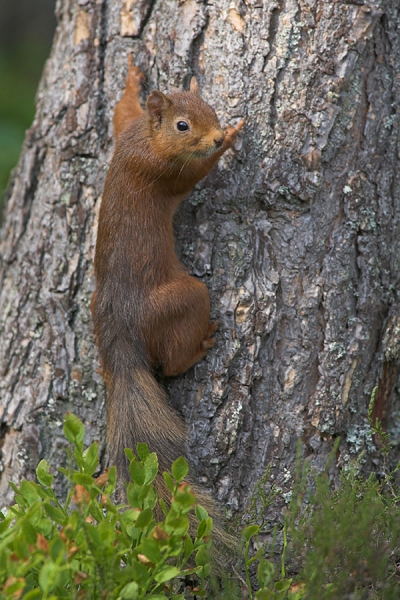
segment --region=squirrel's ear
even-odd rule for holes
[[[191,79],[189,91],[194,94],[198,96],[200,96],[199,85],[197,79],[194,77],[191,78]]]
[[[147,99],[147,104],[146,102],[147,109],[151,116],[156,117],[154,118],[159,118],[163,111],[167,109],[171,104],[171,102],[169,98],[159,91],[153,91]]]

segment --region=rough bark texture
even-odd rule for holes
[[[93,253],[103,182],[112,150],[111,114],[124,86],[128,52],[147,74],[149,87],[164,91],[187,84],[192,74],[198,76],[203,97],[213,105],[225,125],[246,117],[246,126],[234,152],[226,153],[217,170],[183,203],[176,219],[177,248],[188,269],[207,283],[212,297],[212,317],[220,321],[217,344],[201,362],[184,376],[166,382],[172,403],[185,416],[190,442],[189,451],[203,479],[231,514],[244,509],[255,484],[270,464],[272,472],[265,491],[274,483],[282,489],[267,517],[275,519],[290,495],[298,439],[302,439],[304,452],[318,468],[323,466],[336,436],[342,436],[336,464],[345,465],[365,447],[367,461],[379,468],[366,417],[371,390],[378,385],[375,414],[383,419],[400,444],[399,376],[400,316],[398,300],[400,247],[399,130],[400,16],[397,1],[258,0],[205,2],[198,0],[57,0],[58,30],[38,94],[37,113],[10,188],[10,198],[2,238],[1,305],[1,407],[2,473],[0,488],[2,505],[12,498],[6,481],[32,476],[38,460],[44,456],[55,464],[63,460],[62,417],[69,409],[85,420],[88,441],[98,438],[104,450],[105,394],[97,364],[89,306],[93,286]]]

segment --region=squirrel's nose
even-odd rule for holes
[[[218,138],[216,138],[214,139],[214,143],[217,148],[219,148],[223,143],[225,138],[226,137],[222,136]]]

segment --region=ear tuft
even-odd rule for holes
[[[190,89],[189,87],[190,92],[198,96],[200,96],[199,85],[197,80],[194,76],[193,78],[192,76],[190,84]]]
[[[162,112],[170,106],[171,102],[168,97],[163,94],[162,92],[155,90],[150,95],[147,99],[146,105],[148,111],[152,116],[157,118],[161,116]]]

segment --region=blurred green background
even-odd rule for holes
[[[54,14],[55,0],[0,0],[0,212],[0,222],[3,209],[4,196],[11,170],[17,163],[26,129],[31,125],[35,110],[35,96],[37,87],[45,61],[49,54],[56,23]]]

